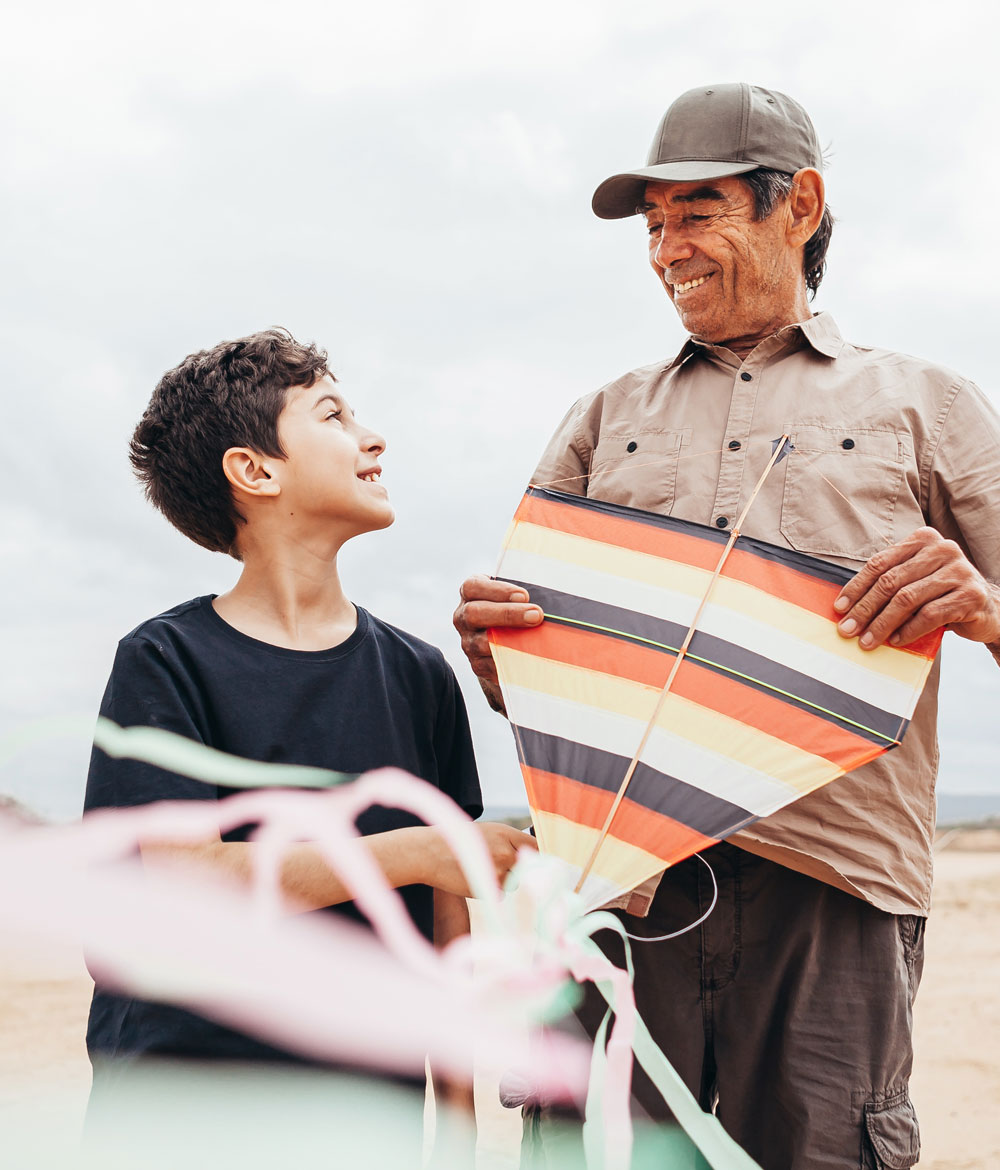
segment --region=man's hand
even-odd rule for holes
[[[844,588],[834,605],[842,616],[837,627],[844,637],[858,637],[861,648],[869,651],[887,642],[894,646],[904,646],[944,625],[967,639],[994,645],[1000,642],[1000,589],[981,576],[955,542],[946,539],[933,528],[923,527],[904,540],[874,555]]]
[[[495,664],[488,643],[487,630],[492,627],[507,627],[528,628],[536,626],[544,619],[540,607],[531,605],[525,589],[478,574],[467,579],[461,587],[461,601],[454,614],[453,622],[461,637],[462,647],[491,707],[502,714],[506,714],[497,676]]]

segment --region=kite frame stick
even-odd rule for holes
[[[574,891],[579,893],[593,866],[599,852],[604,843],[637,766],[640,757],[649,739],[677,673],[684,658],[718,578],[738,537],[747,515],[769,474],[784,452],[790,436],[784,433],[776,443],[770,459],[757,482],[731,533],[689,627],[636,750],[628,766],[625,776],[608,813],[598,839],[583,869]]]

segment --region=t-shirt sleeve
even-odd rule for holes
[[[141,726],[156,727],[182,735],[198,742],[205,742],[202,714],[193,689],[176,662],[172,662],[165,648],[150,640],[132,635],[120,642],[99,713],[122,727]],[[168,799],[183,800],[216,799],[217,788],[134,759],[110,757],[95,745],[92,753],[83,810],[107,807],[130,807]]]
[[[440,788],[474,819],[480,817],[483,811],[482,794],[465,703],[455,675],[445,662],[445,674],[434,732],[434,746],[438,764]]]
[[[992,582],[1000,582],[1000,526],[996,523],[1000,510],[1000,417],[979,389],[971,383],[966,383],[955,396],[948,411],[930,467],[927,493],[929,522],[946,537],[956,541],[981,573]]]

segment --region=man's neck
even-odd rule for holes
[[[807,308],[799,307],[795,313],[786,314],[768,323],[754,333],[722,340],[711,340],[695,336],[694,340],[728,349],[739,357],[742,362],[762,343],[790,326],[800,325],[815,315]]]

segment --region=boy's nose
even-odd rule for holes
[[[386,440],[382,435],[376,432],[368,430],[365,433],[361,441],[361,448],[367,452],[378,455],[382,453],[386,448]]]

